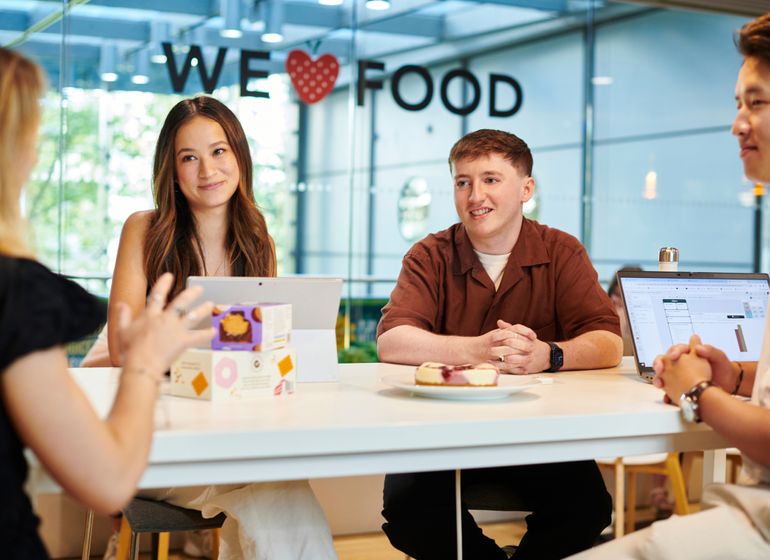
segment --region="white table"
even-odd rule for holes
[[[630,359],[616,369],[545,374],[554,381],[497,401],[449,401],[421,398],[388,387],[379,380],[383,375],[412,372],[414,368],[387,364],[361,364],[339,365],[339,382],[300,384],[295,395],[230,402],[213,403],[164,395],[158,402],[156,428],[147,471],[140,482],[140,488],[283,480],[540,463],[659,452],[722,449],[728,444],[705,425],[684,424],[676,407],[661,403],[662,393],[639,378]],[[114,395],[119,370],[103,369],[72,369],[73,374],[101,414],[105,414]],[[724,463],[709,453],[705,482],[724,479]]]
[[[147,470],[138,485],[141,489],[363,475],[386,473],[444,470],[567,461],[674,451],[704,450],[704,484],[725,479],[725,441],[707,426],[683,423],[678,408],[662,403],[662,392],[640,379],[631,360],[626,357],[619,368],[540,375],[536,377],[553,381],[503,399],[488,401],[449,401],[417,397],[381,383],[383,375],[411,375],[415,368],[388,364],[359,364],[339,365],[339,382],[299,384],[296,395],[216,403],[163,395],[157,403],[155,432]],[[106,415],[116,392],[119,370],[108,368],[77,368],[70,371],[101,415]],[[30,487],[35,494],[56,490],[40,469],[32,469]],[[458,559],[462,558],[458,492]]]

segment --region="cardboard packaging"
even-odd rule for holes
[[[211,348],[215,350],[232,350],[261,352],[285,346],[289,341],[292,325],[292,308],[291,304],[273,303],[256,303],[224,306],[220,305],[215,306],[212,312],[212,325],[216,330],[216,334],[211,343]]]
[[[171,395],[216,401],[287,394],[293,393],[296,381],[296,357],[293,347],[283,348],[261,352],[235,352],[204,349],[188,349],[171,365]]]

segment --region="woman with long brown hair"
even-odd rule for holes
[[[153,416],[159,383],[174,358],[187,346],[204,342],[213,335],[213,328],[189,332],[190,316],[202,317],[212,311],[209,303],[185,313],[190,304],[200,293],[199,289],[183,291],[166,307],[167,296],[172,284],[171,274],[160,275],[149,293],[147,306],[131,323],[127,309],[118,305],[114,314],[114,336],[123,351],[123,368],[112,410],[104,421],[99,418],[69,374],[65,344],[89,334],[103,321],[104,311],[98,301],[79,286],[47,269],[33,258],[33,253],[26,245],[20,205],[21,190],[35,164],[37,136],[40,119],[39,97],[45,92],[41,68],[19,54],[0,47],[0,496],[0,537],[3,558],[35,560],[49,557],[37,533],[38,522],[23,488],[27,473],[24,446],[32,449],[45,468],[67,492],[91,508],[108,514],[117,511],[131,498],[147,462],[153,430]]]
[[[110,297],[109,328],[109,352],[115,364],[124,350],[111,328],[115,317],[114,306],[124,304],[136,314],[143,309],[147,287],[161,274],[172,270],[176,279],[175,290],[180,290],[189,275],[226,276],[276,276],[275,250],[263,217],[255,202],[252,184],[252,161],[246,136],[238,119],[224,104],[211,97],[197,97],[182,101],[172,108],[163,125],[156,147],[153,170],[153,188],[156,210],[134,213],[125,223],[121,237]],[[306,480],[289,482],[171,489],[154,492],[151,496],[185,507],[202,510],[208,516],[223,511],[228,515],[221,532],[220,558],[325,560],[336,558],[325,517]]]
[[[153,193],[156,209],[132,214],[123,226],[110,297],[110,319],[113,315],[113,302],[124,302],[136,315],[144,304],[147,287],[164,272],[172,272],[176,278],[173,292],[181,291],[188,276],[276,276],[275,250],[263,216],[254,200],[251,155],[247,139],[240,123],[230,109],[214,98],[202,96],[178,102],[169,113],[161,130],[156,147],[153,168]],[[119,360],[119,345],[110,334],[110,356],[115,365]]]

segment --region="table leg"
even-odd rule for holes
[[[703,488],[712,483],[724,483],[726,479],[726,449],[720,449],[718,450],[709,450],[704,452],[703,461]]]
[[[456,468],[455,475],[456,517],[457,552],[457,560],[463,560],[462,545],[462,517],[461,494],[461,470]]]

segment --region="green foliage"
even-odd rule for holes
[[[351,343],[350,348],[338,350],[338,361],[341,363],[371,363],[378,362],[376,342],[370,341],[358,341]]]

